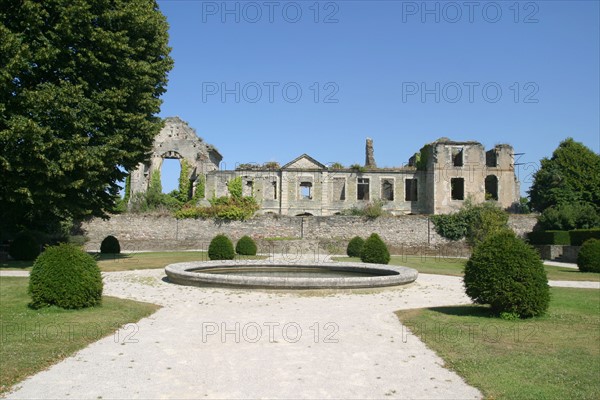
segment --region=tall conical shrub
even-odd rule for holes
[[[219,234],[212,239],[208,251],[208,255],[210,260],[232,260],[235,255],[233,245],[231,241],[228,237],[223,234]]]
[[[376,233],[372,233],[369,237],[365,242],[361,254],[361,258],[362,262],[369,263],[388,264],[390,260],[390,255],[388,249],[386,245],[380,237]]]
[[[467,294],[475,303],[491,305],[492,309],[499,314],[505,313],[518,315],[522,318],[537,316],[544,314],[548,307],[550,297],[547,276],[542,262],[537,252],[522,240],[516,237],[512,231],[506,230],[487,237],[484,241],[475,247],[472,255],[465,266],[464,282]]]

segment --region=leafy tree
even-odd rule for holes
[[[0,0],[0,188],[0,218],[6,226],[31,226],[36,222],[58,221],[71,217],[78,219],[93,216],[103,216],[114,207],[120,187],[119,182],[144,159],[162,125],[161,119],[157,117],[172,61],[169,55],[167,24],[155,0],[72,0],[68,1]]]
[[[546,208],[538,218],[541,228],[545,230],[562,230],[567,231],[575,229],[588,229],[600,226],[600,214],[593,205],[586,203],[564,203],[559,205]]]
[[[574,141],[571,137],[560,143],[550,159],[546,158],[541,160],[541,167],[534,175],[534,181],[529,191],[532,207],[538,211],[543,211],[550,207],[570,203],[588,203],[597,208],[600,203],[600,156],[581,143]]]

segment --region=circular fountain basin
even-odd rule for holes
[[[401,285],[410,283],[416,280],[418,272],[411,268],[378,264],[335,262],[320,263],[316,262],[280,262],[272,263],[267,260],[237,261],[188,262],[172,264],[165,267],[165,272],[171,282],[182,285],[201,286],[289,289],[355,288],[370,288]]]

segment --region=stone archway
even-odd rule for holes
[[[131,172],[130,197],[139,192],[145,193],[148,189],[153,171],[160,171],[164,159],[178,159],[181,163],[185,162],[189,166],[188,177],[193,184],[201,175],[205,177],[208,172],[217,170],[222,159],[221,154],[211,145],[203,141],[189,125],[178,117],[167,117],[163,128],[155,138],[152,150],[149,157],[144,163],[140,163],[137,169]]]

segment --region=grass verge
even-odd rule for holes
[[[98,264],[102,272],[124,271],[142,269],[153,269],[164,268],[166,265],[179,262],[196,261],[209,261],[207,253],[199,251],[185,251],[183,252],[147,252],[133,253],[107,254],[93,253],[94,257],[98,260]],[[2,262],[0,266],[0,270],[22,270],[27,271],[31,269],[34,261],[11,261]],[[236,260],[257,259],[264,259],[264,256],[242,256],[236,255]]]
[[[460,258],[442,258],[414,256],[391,256],[390,264],[395,265],[404,266],[416,269],[420,273],[445,275],[456,276],[463,276],[464,266],[467,260]],[[600,273],[586,272],[581,272],[577,269],[554,266],[545,265],[545,269],[549,280],[580,281],[600,281]],[[360,258],[348,257],[334,257],[334,261],[343,261],[360,262]]]
[[[396,313],[404,325],[446,361],[447,366],[458,373],[470,384],[480,389],[486,398],[529,399],[600,399],[600,345],[600,290],[552,288],[550,308],[546,316],[528,320],[508,321],[491,317],[489,308],[481,306],[459,306],[400,311]],[[411,340],[411,335],[407,333],[406,340]]]
[[[0,277],[0,394],[8,391],[11,387],[29,376],[41,371],[103,337],[113,334],[120,327],[129,323],[134,323],[156,311],[160,307],[152,304],[119,299],[103,296],[102,306],[79,310],[65,310],[55,307],[33,310],[26,306],[31,300],[27,292],[29,278]],[[117,339],[123,341],[124,334]]]

